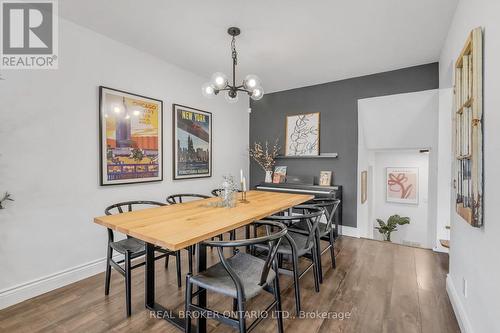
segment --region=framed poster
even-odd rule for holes
[[[118,90],[100,86],[99,90],[100,150],[100,182],[101,186],[159,181],[163,181],[162,124],[163,101]]]
[[[388,167],[386,170],[386,201],[390,202],[412,204],[418,204],[418,168],[396,168]]]
[[[212,113],[177,104],[173,104],[173,163],[173,180],[194,178],[211,177],[212,171]]]
[[[316,113],[302,114],[299,115],[287,116],[286,121],[286,135],[285,156],[312,156],[319,155],[319,145],[320,123],[320,112]]]

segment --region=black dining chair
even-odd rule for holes
[[[186,296],[185,305],[186,321],[185,332],[192,332],[191,319],[203,316],[208,316],[220,322],[238,329],[240,333],[248,332],[257,326],[267,315],[268,311],[274,307],[279,333],[283,333],[283,325],[277,263],[275,259],[281,240],[287,233],[286,227],[281,223],[270,221],[260,221],[260,225],[266,227],[266,235],[249,239],[226,241],[205,241],[204,245],[217,248],[220,262],[195,275],[188,274],[186,278]],[[203,288],[209,291],[229,296],[233,299],[233,311],[236,313],[236,317],[231,316],[193,303],[193,299],[199,292],[193,293],[193,285]],[[274,300],[265,310],[265,315],[259,315],[247,328],[246,319],[246,302],[258,295],[264,291],[274,294]],[[250,246],[265,243],[269,250],[265,260],[246,253],[240,252],[227,259],[224,255],[224,248],[244,246]]]
[[[217,197],[221,196],[221,195],[224,190],[223,188],[216,188],[211,191],[212,196]],[[243,192],[241,190],[237,190],[238,194],[239,193]]]
[[[296,206],[296,208],[304,211],[304,214],[282,215],[274,215],[265,218],[265,220],[280,222],[286,225],[288,232],[278,248],[278,262],[280,267],[279,272],[293,277],[294,282],[296,311],[298,315],[301,310],[301,302],[299,281],[308,270],[313,268],[315,291],[319,293],[319,261],[316,246],[317,241],[316,234],[320,218],[324,213],[324,209],[309,205],[305,206]],[[301,273],[299,270],[299,260],[300,256],[308,259],[312,261]],[[292,270],[283,268],[283,256],[287,256],[291,257],[292,265]],[[256,244],[254,247],[254,254],[257,249],[269,251],[269,247],[264,244]],[[307,229],[305,230],[294,228],[298,224],[304,224]],[[260,229],[260,220],[255,223]]]
[[[224,190],[221,188],[215,188],[217,189],[213,189],[211,192],[212,196],[217,197],[221,196],[221,195]]]
[[[174,195],[169,195],[166,199],[167,203],[171,204],[175,204],[198,200],[210,198],[211,197],[206,195],[200,194],[172,194]]]
[[[131,316],[131,271],[136,268],[143,266],[145,262],[132,265],[132,260],[145,255],[145,243],[141,240],[128,236],[124,239],[117,241],[114,240],[114,231],[108,228],[108,239],[106,263],[105,284],[105,295],[109,295],[111,272],[111,267],[125,277],[126,295],[126,308],[127,316]],[[120,214],[126,212],[130,212],[139,207],[144,208],[154,206],[166,206],[162,203],[153,201],[128,201],[114,204],[105,209],[105,214],[108,215]],[[170,255],[175,256],[177,265],[177,278],[178,288],[182,285],[180,261],[180,251],[171,251],[158,247],[154,249],[162,254],[155,257],[155,260],[165,258],[165,267],[168,267],[168,259]],[[113,258],[113,250],[124,256],[124,259],[116,261]]]
[[[305,203],[302,207],[310,205],[324,209],[324,214],[325,220],[323,223],[320,219],[317,230],[317,249],[319,261],[321,265],[321,256],[329,250],[331,258],[332,268],[336,268],[335,252],[334,249],[335,236],[338,230],[335,230],[334,224],[334,220],[337,209],[339,206],[341,201],[339,199],[325,198],[316,198]],[[307,226],[303,222],[294,226],[305,231],[307,230]],[[328,241],[328,246],[321,250],[320,244],[320,240]],[[323,280],[323,274],[320,264],[320,284]]]

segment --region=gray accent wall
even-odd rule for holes
[[[285,129],[285,120],[287,115],[316,112],[320,112],[320,153],[338,153],[339,157],[335,159],[283,159],[277,161],[277,165],[286,165],[288,175],[314,177],[316,183],[321,170],[330,170],[334,172],[334,185],[343,185],[343,219],[344,225],[356,227],[356,220],[358,123],[357,104],[358,99],[403,93],[413,92],[439,88],[439,73],[438,62],[424,65],[306,87],[267,94],[259,101],[251,101],[250,127],[249,142],[251,146],[255,142],[273,142],[278,138],[284,153]],[[252,160],[250,164],[250,173],[251,187],[263,181],[265,176],[263,170]]]

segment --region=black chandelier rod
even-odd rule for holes
[[[232,51],[233,69],[233,87],[234,89],[236,85],[235,74],[237,62],[237,53],[235,45],[235,36],[232,37],[231,46]]]
[[[228,82],[228,86],[225,88],[219,90],[222,91],[226,91],[230,90],[235,92],[239,91],[244,92],[250,94],[251,92],[245,89],[243,84],[238,86],[236,86],[236,75],[237,57],[237,53],[235,45],[235,36],[233,36],[232,39],[231,43],[232,63],[232,84],[231,86]]]

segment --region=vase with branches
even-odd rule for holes
[[[266,140],[264,146],[259,142],[255,142],[253,146],[249,150],[249,154],[251,158],[253,158],[266,173],[266,177],[265,182],[272,182],[272,171],[275,164],[275,160],[278,154],[280,147],[277,139],[272,147]]]
[[[402,217],[396,214],[391,216],[390,216],[386,224],[386,222],[380,219],[377,219],[379,226],[374,228],[377,229],[383,236],[385,241],[387,241],[391,242],[391,233],[397,231],[397,227],[401,225],[409,224],[410,222],[410,218],[408,217]]]

